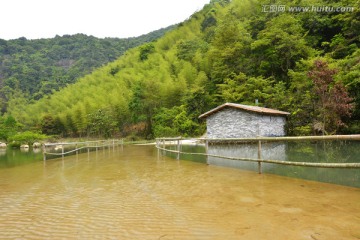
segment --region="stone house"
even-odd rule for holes
[[[261,136],[265,137],[276,136],[285,136],[285,131],[284,127],[286,122],[286,118],[290,113],[268,108],[231,103],[225,103],[199,116],[202,119],[206,119],[207,125],[207,138],[251,138]]]

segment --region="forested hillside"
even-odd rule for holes
[[[10,98],[23,95],[30,100],[37,100],[74,82],[79,78],[89,73],[93,70],[105,64],[115,60],[130,48],[152,41],[160,37],[167,31],[175,27],[171,26],[138,37],[122,39],[116,38],[109,38],[101,39],[82,34],[58,36],[50,39],[27,40],[26,37],[8,41],[0,39],[0,98],[1,102],[0,107],[2,113],[6,112],[7,102]]]
[[[200,114],[225,102],[232,102],[254,105],[257,98],[259,105],[291,112],[286,129],[289,135],[350,133],[358,133],[360,129],[360,52],[359,47],[360,25],[359,1],[354,0],[328,1],[283,1],[281,5],[269,5],[269,1],[235,0],[214,0],[201,11],[194,14],[187,20],[161,38],[128,51],[122,57],[82,78],[75,83],[61,90],[29,104],[29,100],[21,96],[9,101],[7,116],[11,116],[26,129],[39,130],[46,134],[59,134],[65,136],[111,136],[115,135],[148,137],[187,135],[194,136],[203,134],[206,126],[197,118]],[[351,11],[301,11],[290,11],[290,7],[311,6],[353,7]]]

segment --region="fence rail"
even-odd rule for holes
[[[206,141],[211,142],[238,142],[245,141],[243,142],[256,141],[300,141],[309,140],[313,141],[328,140],[351,140],[360,141],[360,134],[357,134],[353,135],[334,135],[312,136],[302,136],[280,137],[266,137],[244,138],[198,138],[198,140]]]
[[[48,155],[57,156],[62,156],[63,159],[65,155],[67,155],[76,152],[77,154],[80,150],[84,149],[88,149],[88,152],[90,149],[94,149],[98,150],[99,148],[103,148],[120,144],[124,144],[124,143],[123,139],[119,140],[111,139],[113,140],[88,141],[82,142],[75,142],[55,143],[51,143],[43,144],[43,160],[45,161],[47,160],[46,156]],[[60,153],[54,152],[48,152],[47,149],[49,147],[54,147],[58,149],[62,149]],[[75,146],[75,149],[70,150],[65,152],[64,150],[64,146]],[[85,146],[80,146],[83,145]]]
[[[205,144],[205,149],[206,153],[197,153],[185,152],[181,151],[181,143],[184,139],[180,137],[174,138],[156,138],[156,149],[167,152],[176,153],[177,155],[177,160],[180,160],[180,154],[191,155],[205,156],[206,158],[211,157],[221,158],[225,159],[243,161],[258,163],[258,171],[260,175],[262,172],[262,163],[266,163],[297,166],[309,167],[332,168],[360,168],[360,163],[325,163],[303,162],[297,162],[278,160],[262,159],[262,142],[273,141],[296,141],[311,140],[315,141],[322,140],[353,140],[360,141],[360,135],[336,135],[332,136],[314,136],[292,137],[268,137],[246,138],[217,139],[211,138],[201,138],[195,139],[202,142]],[[223,156],[211,154],[208,153],[208,147],[209,143],[227,143],[231,142],[258,142],[258,159],[250,158],[244,158]],[[172,145],[176,144],[177,148],[176,150],[165,149],[168,144]]]

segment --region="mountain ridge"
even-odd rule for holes
[[[33,39],[29,40],[23,37],[12,40],[4,40],[0,39],[0,96],[2,104],[2,112],[6,112],[6,104],[9,97],[16,91],[26,95],[28,99],[38,100],[47,95],[64,87],[69,84],[73,84],[78,78],[90,73],[93,70],[109,62],[113,61],[126,52],[126,50],[144,43],[153,41],[161,36],[168,31],[177,25],[173,25],[137,37],[127,38],[98,38],[81,34],[57,36],[51,38]]]
[[[358,133],[360,129],[360,87],[358,81],[360,74],[358,61],[360,55],[359,42],[360,23],[358,19],[359,8],[350,13],[296,13],[284,12],[268,13],[262,12],[262,6],[268,4],[266,0],[252,1],[229,1],[215,0],[159,39],[128,50],[123,56],[81,78],[77,83],[29,104],[20,96],[9,102],[8,114],[14,117],[27,128],[34,128],[48,134],[59,134],[65,136],[120,136],[152,138],[162,136],[201,136],[206,128],[204,122],[199,121],[198,116],[211,109],[226,102],[254,105],[256,99],[260,105],[292,113],[286,127],[289,135],[329,134],[338,133]],[[315,2],[317,4],[360,4],[355,1],[338,1]],[[289,1],[283,3],[290,5],[305,3],[312,5],[312,1]],[[317,83],[325,76],[328,81],[322,91]]]

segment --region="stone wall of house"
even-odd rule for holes
[[[245,111],[240,109],[230,108],[225,108],[220,111],[213,114],[207,117],[207,138],[247,138],[261,136],[284,136],[285,134],[284,126],[286,121],[285,117],[279,116],[266,115]]]

